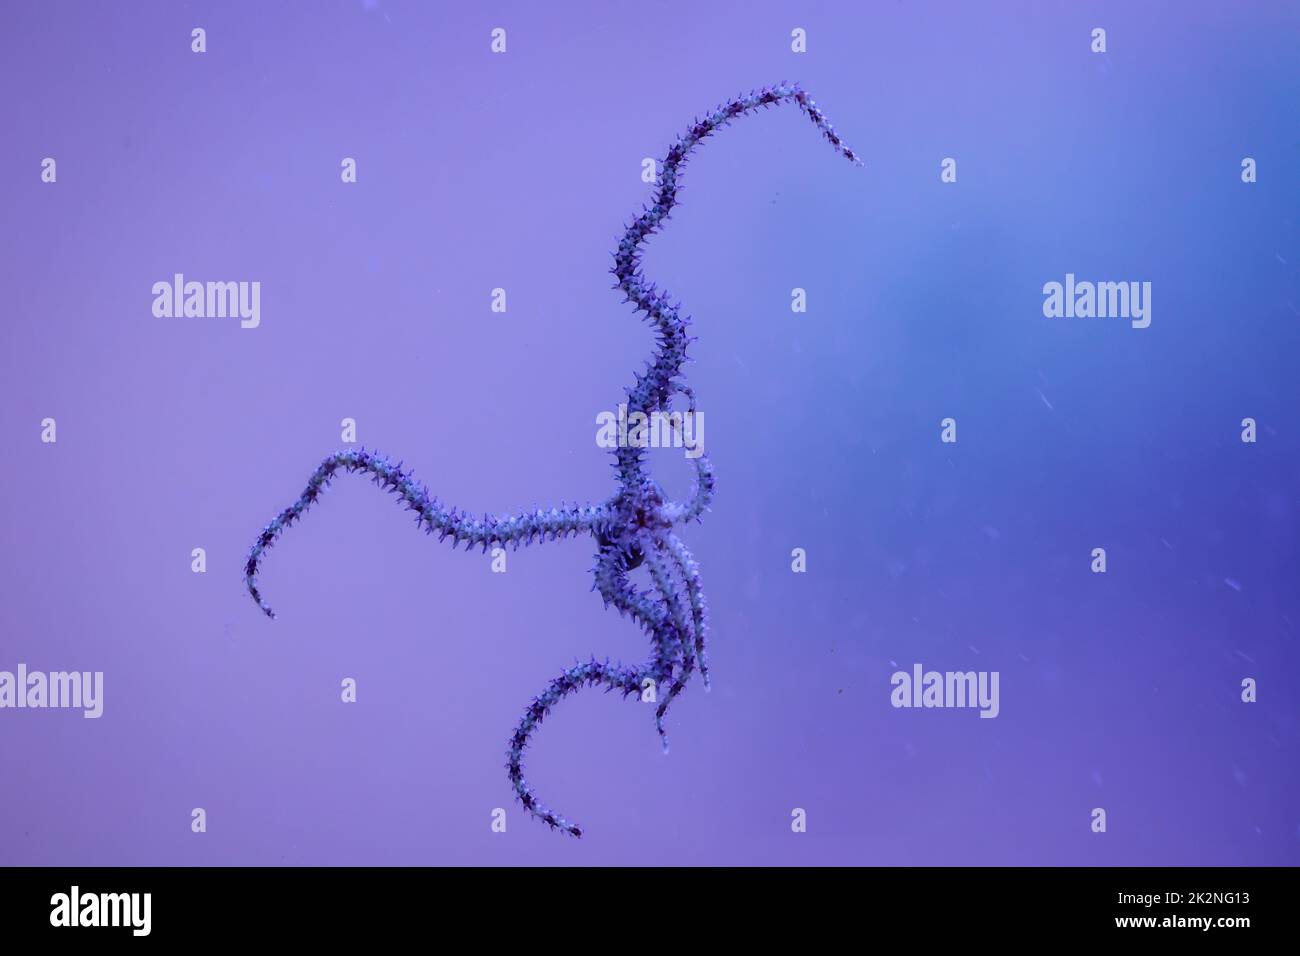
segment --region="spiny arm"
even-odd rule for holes
[[[362,472],[370,476],[383,490],[395,493],[409,510],[416,512],[416,522],[428,533],[438,532],[440,541],[451,537],[453,547],[463,543],[469,548],[480,544],[485,552],[489,547],[509,543],[516,547],[538,540],[553,540],[588,530],[606,514],[606,505],[541,509],[512,515],[473,517],[454,508],[444,508],[412,474],[383,456],[363,449],[339,451],[326,458],[311,476],[304,493],[263,529],[250,551],[245,568],[245,581],[251,597],[268,616],[274,618],[275,614],[262,598],[257,582],[263,556],[276,540],[316,502],[337,472]]]
[[[707,604],[700,581],[699,565],[694,559],[692,553],[678,537],[670,532],[668,536],[668,546],[671,550],[679,573],[684,583],[691,610],[692,635],[695,643],[695,653],[706,690],[710,687],[706,649],[708,628]]]
[[[670,702],[681,692],[696,666],[696,643],[690,622],[683,609],[678,592],[683,586],[669,567],[676,568],[675,560],[661,540],[655,540],[653,549],[647,553],[646,558],[652,579],[661,595],[668,619],[672,624],[672,640],[663,643],[672,647],[673,659],[656,661],[668,680],[669,687],[663,688],[664,698],[656,709],[656,729],[665,753],[669,750],[663,721]],[[674,674],[674,664],[678,668]]]
[[[667,502],[664,509],[665,515],[674,525],[699,519],[708,508],[714,495],[715,483],[713,468],[706,454],[701,449],[693,460],[695,468],[695,483],[691,498],[682,502]],[[693,417],[699,414],[693,389],[682,381],[673,381],[671,385],[671,393],[684,395],[688,402],[687,414]],[[682,424],[670,416],[669,422],[675,433],[684,431]]]
[[[594,659],[575,665],[550,682],[545,691],[531,702],[510,740],[507,752],[507,772],[517,798],[528,813],[536,817],[553,829],[557,829],[576,837],[582,837],[582,828],[541,803],[523,775],[523,755],[534,733],[560,700],[585,686],[604,685],[607,691],[619,690],[624,698],[640,692],[642,679],[649,673],[646,669],[634,669],[606,661],[602,663]]]
[[[738,117],[787,102],[792,102],[807,116],[838,153],[855,164],[862,164],[857,154],[846,145],[811,98],[796,85],[783,83],[732,99],[701,119],[697,118],[690,128],[671,146],[663,162],[654,201],[628,227],[615,251],[612,272],[627,300],[654,325],[658,348],[644,375],[638,373],[634,386],[628,390],[628,404],[631,411],[650,412],[665,405],[671,393],[673,378],[679,374],[691,338],[686,334],[690,319],[681,315],[680,304],[671,304],[668,293],[647,282],[641,272],[641,256],[646,240],[661,229],[676,204],[682,169],[691,153],[703,140]],[[629,478],[640,473],[640,450],[621,448],[616,450],[620,473]]]

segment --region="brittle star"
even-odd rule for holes
[[[269,618],[276,616],[260,595],[256,577],[265,551],[319,498],[337,471],[363,472],[416,513],[417,526],[467,548],[526,544],[589,532],[598,543],[593,585],[605,602],[636,622],[652,639],[650,661],[635,668],[593,658],[565,670],[532,700],[509,741],[506,769],[517,799],[528,813],[554,828],[580,838],[583,829],[541,803],[523,777],[522,756],[536,730],[561,699],[587,685],[656,700],[655,722],[666,753],[664,717],[697,668],[708,689],[706,604],[696,561],[672,529],[703,516],[715,492],[712,466],[704,453],[695,458],[694,488],[685,501],[671,501],[646,470],[642,447],[622,442],[614,451],[618,490],[601,504],[554,508],[479,518],[439,503],[402,465],[374,452],[342,450],[323,460],[300,497],[264,528],[250,552],[245,569],[248,592]],[[627,414],[650,414],[668,408],[676,395],[686,399],[689,414],[696,414],[695,394],[680,376],[689,342],[689,319],[641,272],[642,247],[648,238],[660,230],[676,204],[682,169],[692,151],[707,137],[737,117],[792,101],[841,155],[860,166],[858,156],[845,145],[813,101],[797,85],[781,83],[731,100],[695,122],[670,148],[662,163],[653,203],[627,227],[614,254],[615,286],[655,328],[658,349],[627,391]],[[629,572],[645,563],[654,588],[642,590],[630,581]],[[646,690],[667,688],[661,699]]]

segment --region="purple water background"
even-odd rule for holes
[[[0,711],[0,864],[468,864],[472,863],[1293,864],[1300,862],[1300,508],[1300,125],[1300,8],[1293,3],[1001,3],[433,4],[373,3],[6,4],[0,38],[3,80],[0,432],[5,438],[0,669],[105,671],[105,714],[98,722],[67,711]],[[670,715],[671,756],[662,756],[647,707],[588,692],[561,704],[531,749],[527,773],[542,797],[588,829],[576,842],[523,818],[504,777],[504,744],[531,695],[578,656],[644,659],[647,642],[591,593],[589,538],[512,553],[506,574],[415,533],[409,515],[359,480],[347,479],[271,553],[261,582],[281,619],[263,619],[241,586],[246,549],[356,418],[360,443],[406,461],[443,501],[479,511],[606,497],[614,487],[593,417],[614,408],[652,344],[605,274],[618,230],[649,196],[639,172],[699,113],[735,93],[787,78],[803,83],[868,165],[844,164],[792,109],[747,119],[709,143],[687,169],[681,209],[647,254],[646,267],[698,320],[691,370],[719,483],[714,511],[684,535],[701,563],[712,614],[713,693],[692,686]],[[890,708],[894,665],[1000,672],[1001,716]],[[1152,281],[1152,325],[1043,318],[1041,286],[1070,272],[1087,279]],[[153,317],[151,286],[178,271],[193,279],[261,281],[262,323]],[[688,488],[687,465],[668,452],[654,459],[670,491]],[[508,54],[488,52],[494,26],[508,29]],[[341,158],[358,159],[359,183],[340,183]],[[1092,27],[1107,28],[1109,53],[1089,52]],[[937,440],[945,416],[959,421],[956,446]],[[1238,440],[1244,416],[1259,421],[1258,444]],[[808,289],[808,313],[791,314],[791,288]],[[1259,703],[1238,700],[1243,677],[1259,681]],[[942,158],[958,159],[958,183],[939,182]],[[1240,182],[1242,157],[1258,160],[1259,183]],[[1091,808],[1108,810],[1108,833],[1090,833]],[[58,419],[58,444],[39,442],[44,417]],[[343,677],[358,680],[357,704],[339,703]],[[808,573],[790,573],[791,548],[807,549]],[[808,30],[808,54],[789,51],[792,28]],[[44,156],[58,159],[57,184],[39,181]],[[508,313],[489,311],[492,288],[507,288]],[[190,52],[192,27],[207,29],[208,53]],[[1091,548],[1102,546],[1109,572],[1089,573]],[[191,808],[207,809],[207,833],[190,832]],[[193,547],[207,549],[208,573],[190,572]],[[507,833],[490,832],[492,808],[507,808]],[[792,808],[807,810],[808,833],[791,833]]]

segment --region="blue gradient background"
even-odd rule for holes
[[[0,431],[5,437],[0,668],[104,670],[105,717],[58,711],[0,711],[0,864],[404,864],[449,863],[1295,864],[1300,862],[1300,509],[1300,287],[1300,8],[1293,3],[432,4],[379,3],[6,4],[0,38],[3,80]],[[692,370],[719,484],[714,511],[684,535],[701,563],[712,614],[713,693],[692,686],[670,716],[671,756],[662,757],[647,708],[589,692],[562,703],[531,749],[527,773],[543,798],[587,828],[569,841],[522,817],[503,772],[505,742],[530,697],[576,657],[644,658],[644,639],[589,592],[589,538],[512,553],[507,575],[413,532],[409,516],[360,480],[346,480],[273,551],[261,580],[280,620],[263,620],[241,586],[246,549],[356,417],[360,442],[406,461],[443,501],[479,511],[605,497],[614,488],[593,416],[614,406],[652,345],[604,273],[619,229],[650,194],[639,173],[699,113],[735,93],[782,79],[800,80],[867,164],[854,170],[790,108],[745,120],[707,144],[686,172],[682,206],[645,263],[698,320]],[[889,707],[894,664],[1001,672],[1001,717]],[[1041,285],[1064,277],[1153,282],[1153,325],[1043,318]],[[194,279],[261,281],[263,323],[153,318],[150,285],[179,271]],[[689,486],[680,454],[655,459],[670,491]],[[341,157],[359,160],[359,184],[339,183]],[[509,53],[489,54],[493,26],[508,29]],[[1108,29],[1108,54],[1089,52],[1091,27]],[[191,27],[206,27],[210,52],[190,53]],[[1258,444],[1238,440],[1242,417],[1259,420]],[[1241,157],[1258,160],[1259,183],[1240,183]],[[42,157],[58,159],[57,185],[39,182]],[[207,548],[208,574],[190,573],[190,549]],[[345,676],[359,681],[358,704],[338,703]],[[58,419],[58,444],[39,443],[43,417]],[[938,440],[944,416],[959,420],[956,446]],[[208,810],[208,833],[190,833],[190,808]],[[1245,676],[1259,680],[1259,703],[1238,701]],[[492,808],[508,808],[507,834],[489,832]],[[508,289],[509,313],[488,311],[495,286]],[[809,53],[789,52],[793,27],[808,30]],[[808,573],[790,573],[791,548],[808,550]],[[1088,572],[1096,546],[1109,551],[1108,574]],[[794,286],[808,289],[807,315],[788,308]],[[958,159],[958,184],[938,180],[946,156]],[[791,808],[807,809],[808,833],[791,833]],[[1110,814],[1106,835],[1088,829],[1097,806]]]

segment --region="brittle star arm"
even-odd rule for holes
[[[619,689],[625,697],[640,692],[642,681],[649,672],[649,667],[631,668],[607,661],[600,663],[593,658],[589,662],[576,664],[551,681],[544,692],[532,701],[513,734],[507,752],[507,772],[513,788],[524,809],[551,827],[577,837],[582,837],[582,828],[541,803],[523,776],[523,753],[536,729],[559,701],[584,686],[604,685],[607,691]]]
[[[812,99],[796,85],[784,83],[732,99],[698,120],[672,145],[663,161],[654,200],[627,228],[614,255],[613,273],[617,288],[655,328],[659,345],[645,375],[637,374],[634,386],[627,391],[629,412],[647,413],[664,406],[673,390],[672,382],[680,373],[690,339],[686,332],[691,320],[680,313],[680,304],[673,305],[667,292],[646,281],[641,271],[641,258],[646,240],[661,229],[676,204],[680,173],[689,156],[703,140],[738,117],[791,101],[807,116],[838,153],[857,165],[862,163],[856,153],[845,144]],[[620,476],[625,484],[643,476],[640,448],[621,448],[615,450]]]
[[[699,666],[705,689],[710,687],[706,650],[707,626],[707,604],[700,581],[699,567],[688,548],[676,535],[670,532],[666,535],[667,543],[685,587],[691,610],[691,632],[695,645],[695,656]]]
[[[612,606],[623,616],[630,616],[651,637],[655,652],[653,673],[649,675],[657,682],[663,679],[677,656],[666,608],[661,602],[656,602],[650,592],[639,590],[628,578],[627,553],[614,546],[604,546],[598,555],[593,588],[599,592],[606,607]],[[638,535],[635,540],[639,547],[648,548],[652,546],[645,535]]]
[[[652,637],[656,654],[650,662],[637,668],[593,659],[570,668],[551,681],[542,694],[533,699],[512,735],[507,751],[507,771],[516,795],[527,812],[551,827],[579,837],[583,829],[541,802],[523,775],[523,755],[534,734],[559,701],[585,686],[604,685],[607,691],[618,689],[624,697],[642,693],[646,681],[679,689],[694,666],[694,649],[688,635],[687,617],[677,594],[677,585],[661,555],[664,545],[644,532],[637,535],[638,547],[643,547],[660,600],[634,586],[628,578],[625,553],[613,547],[601,548],[596,569],[596,587],[606,602],[641,625]],[[662,720],[667,707],[661,703],[656,710],[656,725],[666,752],[667,746]],[[682,673],[674,678],[674,669],[680,665]]]
[[[311,476],[303,493],[264,528],[251,549],[245,567],[245,583],[252,598],[269,617],[275,618],[274,612],[261,596],[257,579],[266,551],[317,501],[337,472],[363,472],[384,490],[394,493],[407,508],[416,513],[416,522],[428,533],[438,532],[440,541],[451,537],[453,547],[464,542],[467,549],[480,544],[485,552],[491,546],[529,544],[536,540],[554,540],[589,530],[606,516],[607,504],[544,509],[505,515],[477,518],[457,509],[442,506],[410,472],[383,456],[363,449],[336,452],[325,459]]]
[[[666,669],[669,679],[663,698],[656,709],[656,726],[664,751],[668,752],[668,743],[663,720],[672,701],[681,693],[697,665],[697,643],[692,625],[685,613],[678,593],[685,586],[675,573],[680,567],[667,542],[658,537],[655,542],[655,550],[646,555],[652,578],[661,595],[667,615],[673,626],[676,652],[675,658]],[[679,665],[674,674],[672,664]]]
[[[674,525],[700,519],[709,506],[714,496],[715,484],[712,465],[706,453],[702,451],[692,459],[695,469],[694,489],[690,498],[682,502],[666,502],[663,509],[665,517]],[[670,383],[671,394],[683,394],[688,400],[687,414],[693,417],[699,415],[694,390],[684,382],[674,381]],[[684,422],[670,414],[668,421],[675,433],[684,433]]]

